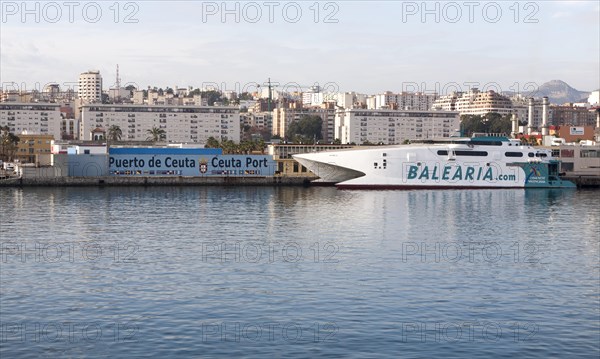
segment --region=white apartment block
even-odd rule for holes
[[[357,104],[360,108],[362,105],[366,105],[367,97],[369,97],[365,94],[353,93],[354,100],[355,104]]]
[[[101,102],[102,92],[102,78],[99,71],[89,71],[80,74],[78,84],[78,97],[88,103],[94,103]]]
[[[327,92],[313,92],[309,91],[302,93],[302,105],[307,106],[320,106],[324,103],[331,102],[337,104],[340,98],[345,93]]]
[[[335,121],[335,130],[336,136],[344,144],[354,143],[361,144],[368,142],[376,144],[402,144],[405,140],[426,139],[449,137],[457,132],[460,127],[460,116],[458,112],[433,111],[415,111],[380,109],[373,110],[367,109],[345,109],[336,112]]]
[[[143,104],[165,106],[208,106],[208,102],[207,98],[203,98],[198,94],[189,97],[181,96],[176,96],[172,93],[163,93],[163,95],[159,95],[158,91],[152,90],[147,91],[147,99],[144,95],[143,91],[135,91],[132,98],[132,102],[135,104]]]
[[[512,103],[508,97],[499,94],[493,91],[481,92],[474,88],[473,90],[465,94],[457,100],[457,111],[462,114],[473,115],[484,115],[491,112],[499,113],[501,115],[505,115],[512,114]]]
[[[131,92],[128,90],[122,87],[118,88],[110,88],[108,92],[108,95],[109,99],[114,100],[129,100],[131,97]]]
[[[140,90],[135,90],[133,93],[132,100],[133,104],[140,105],[147,103],[145,101],[144,91]]]
[[[149,136],[148,131],[155,127],[165,130],[166,142],[197,143],[204,144],[210,136],[220,141],[229,139],[239,144],[240,138],[240,116],[239,109],[235,107],[181,106],[116,105],[112,104],[102,105],[82,105],[82,120],[80,138],[84,140],[92,140],[92,130],[99,128],[107,132],[110,127],[114,125],[119,126],[122,132],[122,140],[145,141]]]
[[[281,91],[277,91],[272,87],[270,91],[271,91],[271,99],[273,100],[277,100],[284,97],[283,93]],[[263,86],[265,87],[260,88],[258,92],[260,98],[264,98],[265,99],[269,98],[269,89],[267,86]]]
[[[456,105],[458,98],[462,96],[462,92],[451,92],[450,94],[441,96],[436,99],[432,105],[431,110],[444,111],[456,111]]]
[[[374,105],[376,109],[388,108],[391,109],[397,109],[415,111],[430,111],[438,95],[436,94],[415,93],[409,92],[393,93],[388,91],[382,94],[375,95],[375,103]]]
[[[16,102],[20,103],[43,102],[74,101],[76,94],[71,88],[64,92],[57,92],[59,87],[50,86],[46,86],[45,90],[42,93],[36,90],[24,92],[14,91],[11,90],[7,91],[0,91],[0,102]]]
[[[17,135],[22,134],[32,134],[53,135],[55,139],[61,139],[61,128],[62,118],[60,110],[60,105],[56,103],[28,103],[6,102],[0,104],[0,127],[8,126],[11,132]]]
[[[588,104],[593,105],[591,106],[596,106],[600,105],[600,90],[596,90],[591,92],[588,98]]]
[[[513,113],[513,106],[511,100],[507,97],[492,91],[481,92],[477,89],[472,89],[471,91],[463,93],[460,92],[442,96],[433,103],[431,108],[436,110],[449,111],[457,111],[462,115],[484,115],[488,113],[493,112],[505,115]]]
[[[377,97],[374,95],[370,95],[365,98],[365,102],[367,109],[377,109]]]
[[[356,94],[352,92],[347,92],[343,93],[338,93],[337,96],[336,101],[336,105],[343,108],[353,108],[356,101]]]
[[[257,101],[253,100],[241,100],[240,99],[239,104],[240,109],[245,107],[245,108],[249,110],[249,111],[256,105]]]
[[[325,102],[325,94],[321,92],[306,92],[302,94],[302,104],[305,106],[318,106]]]
[[[451,111],[457,111],[462,115],[483,115],[493,112],[503,115],[512,114],[516,115],[518,120],[522,122],[528,122],[529,110],[529,98],[519,95],[508,98],[492,91],[483,93],[476,90],[469,93],[454,92],[441,97],[434,102],[432,110]],[[533,111],[533,126],[538,129],[542,123],[542,99],[535,99]]]
[[[287,127],[294,121],[299,121],[303,116],[312,115],[320,116],[323,121],[322,124],[322,141],[327,143],[335,141],[335,132],[334,128],[335,118],[335,109],[315,108],[291,109],[283,108],[273,109],[272,124],[272,134],[280,136],[281,138],[285,138]]]

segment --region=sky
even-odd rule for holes
[[[453,90],[467,90],[472,87],[505,91],[527,92],[547,81],[561,79],[578,90],[591,91],[600,88],[600,3],[596,1],[256,1],[84,1],[26,2],[1,0],[0,5],[0,82],[3,89],[31,90],[49,83],[59,83],[63,89],[73,86],[82,71],[100,70],[106,89],[116,83],[116,68],[119,64],[121,84],[132,84],[139,88],[156,87],[215,87],[224,91],[252,91],[270,79],[282,90],[305,89],[314,84],[331,91],[354,91],[362,93],[413,91],[444,93]]]

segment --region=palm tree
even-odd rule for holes
[[[262,139],[260,139],[258,140],[253,142],[252,150],[258,152],[264,153],[265,143],[266,142]]]
[[[223,151],[224,154],[233,154],[236,152],[237,146],[232,140],[226,140],[221,142],[221,147]]]
[[[166,134],[165,130],[161,128],[153,127],[153,128],[146,131],[149,135],[146,140],[148,141],[157,142],[166,138]]]
[[[12,160],[17,150],[18,145],[20,138],[12,133],[11,134],[9,126],[0,127],[0,159],[6,161]]]
[[[219,141],[213,137],[212,136],[208,138],[205,145],[206,148],[219,148],[220,146]]]
[[[242,141],[238,146],[238,151],[235,152],[240,152],[243,154],[247,154],[251,152],[253,147],[253,142],[249,141],[245,140],[247,141]]]
[[[122,131],[118,125],[113,125],[109,127],[108,131],[108,135],[107,137],[108,141],[112,142],[116,142],[121,141],[122,133]]]

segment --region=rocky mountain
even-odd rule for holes
[[[521,93],[528,97],[540,98],[547,96],[551,104],[556,104],[560,105],[571,102],[587,102],[590,92],[576,90],[563,81],[559,80],[553,80],[540,85],[537,89],[532,92],[528,91]],[[504,91],[502,94],[509,97],[515,95],[515,93],[511,91]]]
[[[581,102],[582,100],[586,101],[589,96],[590,92],[580,91],[573,88],[563,81],[559,80],[552,80],[541,85],[536,92],[534,96],[537,98],[547,96],[551,104],[562,104],[570,102]]]

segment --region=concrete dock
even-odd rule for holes
[[[576,184],[578,188],[600,188],[600,176],[591,176],[581,175],[577,176],[573,175],[565,176],[560,177],[564,180],[568,180]]]
[[[184,176],[170,177],[127,177],[111,176],[89,177],[31,177],[0,179],[0,187],[46,187],[97,186],[309,186],[313,185],[322,186],[332,186],[332,183],[310,183],[316,178],[299,176],[289,177],[283,176],[261,177],[188,177]],[[568,175],[560,178],[574,182],[578,188],[600,188],[600,176]]]
[[[279,176],[267,177],[187,177],[183,176],[179,177],[129,177],[104,176],[100,177],[46,177],[16,178],[4,179],[0,180],[0,187],[63,187],[78,186],[82,187],[87,186],[308,186],[314,178],[302,177],[283,177]]]

